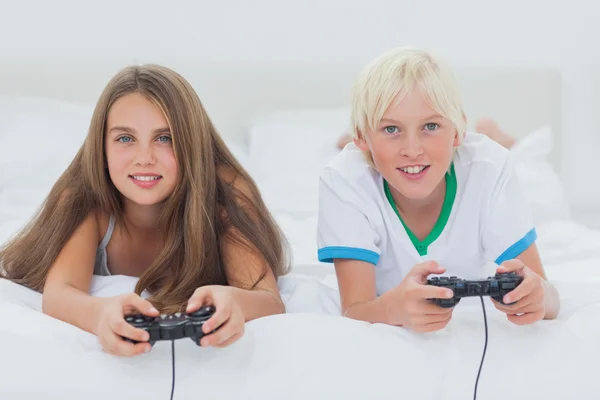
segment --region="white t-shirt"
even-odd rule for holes
[[[361,150],[351,143],[344,148],[325,168],[320,178],[318,228],[318,257],[321,262],[333,262],[335,258],[364,260],[375,265],[377,291],[378,295],[398,285],[415,264],[428,260],[435,260],[446,269],[445,275],[463,278],[486,278],[495,272],[483,266],[515,258],[530,246],[537,238],[530,210],[516,176],[510,152],[484,135],[467,133],[463,142],[455,152],[450,173],[446,175],[446,196],[440,217],[429,236],[421,242],[405,227],[398,214],[384,179],[366,160]]]

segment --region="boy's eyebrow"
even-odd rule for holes
[[[437,113],[433,114],[432,114],[422,119],[424,120],[428,120],[440,118],[443,118],[443,116]]]
[[[432,114],[421,119],[422,121],[435,119],[442,118],[443,118],[443,116],[439,114],[435,113],[437,114]],[[400,122],[400,121],[389,118],[382,118],[380,122],[381,123],[396,123]]]

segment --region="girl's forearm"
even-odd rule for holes
[[[286,313],[285,306],[279,295],[266,290],[247,290],[230,286],[231,294],[236,304],[240,306],[244,315],[246,322],[262,317],[272,315]]]

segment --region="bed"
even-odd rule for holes
[[[227,349],[203,349],[186,340],[176,342],[175,399],[209,398],[230,399],[378,398],[445,399],[471,398],[484,343],[484,327],[481,306],[477,301],[461,301],[447,330],[421,336],[399,328],[350,320],[339,316],[339,299],[333,268],[316,260],[316,206],[319,169],[336,154],[335,141],[348,125],[348,90],[359,66],[253,65],[215,65],[188,63],[171,65],[192,82],[231,149],[253,176],[290,243],[294,260],[292,273],[278,282],[289,313],[249,322],[244,338]],[[554,69],[457,66],[470,125],[478,118],[489,114],[522,140],[515,154],[538,224],[540,250],[550,278],[561,292],[563,307],[560,318],[523,328],[512,325],[486,301],[489,327],[489,344],[479,383],[478,399],[534,398],[545,399],[597,399],[595,365],[600,356],[600,232],[573,220],[561,184],[562,86],[560,73]],[[119,65],[46,65],[42,67],[7,61],[0,66],[0,226],[0,244],[7,240],[27,221],[82,142],[96,96]],[[170,344],[158,343],[149,354],[130,359],[116,358],[102,352],[94,336],[42,314],[40,294],[0,280],[0,377],[2,398],[41,398],[51,394],[63,398],[91,399],[122,398],[168,399],[172,385]],[[132,291],[135,284],[133,277],[94,277],[92,294],[108,296]]]

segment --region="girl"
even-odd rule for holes
[[[465,132],[465,118],[455,80],[447,68],[426,52],[409,48],[398,48],[385,53],[370,63],[356,81],[353,92],[351,126],[353,142],[347,145],[324,170],[321,177],[318,234],[320,261],[335,263],[344,315],[355,319],[404,326],[418,332],[429,332],[444,328],[451,319],[452,309],[438,307],[427,299],[452,297],[452,290],[426,285],[427,275],[445,273],[465,278],[484,278],[497,272],[516,272],[524,278],[523,282],[503,299],[506,304],[494,303],[497,309],[507,314],[508,319],[519,325],[557,317],[560,298],[553,286],[548,282],[535,244],[536,234],[531,215],[516,177],[508,150],[485,136]],[[497,265],[496,272],[483,269],[490,261]]]
[[[104,350],[115,355],[136,355],[150,350],[147,333],[124,322],[124,314],[136,311],[150,316],[181,311],[193,312],[206,304],[215,305],[216,313],[204,326],[204,332],[217,331],[202,338],[202,346],[227,346],[243,336],[245,322],[259,317],[286,312],[277,288],[277,277],[287,272],[288,265],[283,236],[268,211],[253,181],[232,155],[215,129],[195,92],[186,80],[172,70],[156,65],[124,68],[108,83],[95,108],[86,140],[73,161],[51,190],[39,213],[27,227],[0,251],[3,277],[43,293],[43,312],[97,335]],[[139,277],[135,293],[111,298],[96,298],[88,295],[92,274],[105,275],[126,275]],[[147,301],[139,296],[145,289],[152,295]],[[134,344],[122,340],[121,336],[143,342]]]

